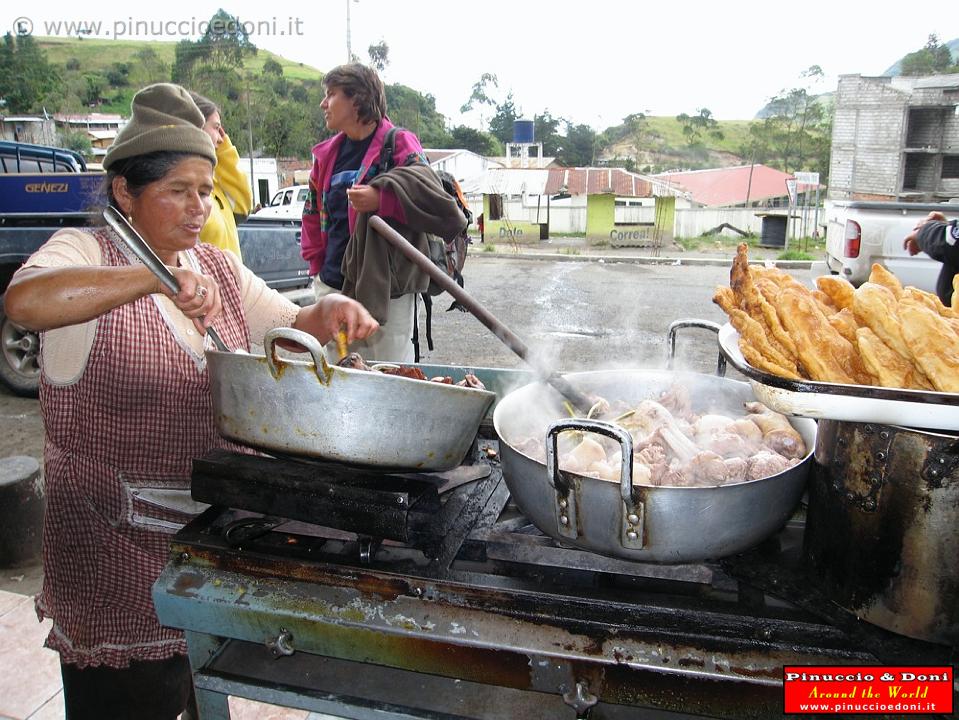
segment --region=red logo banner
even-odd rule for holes
[[[784,713],[831,714],[875,714],[879,713],[912,714],[948,714],[953,712],[953,668],[933,666],[900,667],[888,666],[785,666],[784,671]]]

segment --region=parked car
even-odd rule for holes
[[[269,218],[301,218],[307,195],[309,189],[308,185],[296,185],[282,188],[275,193],[269,204],[254,214],[258,217]]]
[[[21,143],[0,142],[0,381],[17,395],[36,396],[39,383],[39,339],[36,334],[9,321],[4,314],[3,295],[15,270],[59,228],[87,226],[103,222],[95,208],[104,174],[87,172],[83,158],[69,150]],[[307,286],[310,282],[307,264],[300,255],[300,214],[286,218],[253,216],[238,226],[239,242],[245,264],[272,288],[286,290]]]
[[[840,275],[857,286],[867,281],[873,264],[877,263],[894,273],[901,282],[934,293],[941,264],[923,253],[911,257],[903,247],[903,240],[913,229],[915,225],[932,211],[940,211],[950,218],[959,216],[959,203],[923,203],[860,201],[827,201],[825,207],[826,231],[826,263],[832,273]]]

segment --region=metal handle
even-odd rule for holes
[[[275,344],[279,339],[294,342],[304,347],[306,352],[310,353],[314,362],[316,374],[321,383],[325,385],[329,383],[333,373],[332,368],[329,364],[322,346],[315,337],[305,332],[292,328],[279,327],[269,330],[264,337],[264,349],[267,363],[272,376],[278,380],[282,372],[279,359],[276,354]]]
[[[278,636],[273,640],[267,642],[266,644],[276,659],[282,656],[289,656],[293,655],[295,651],[293,643],[293,636],[291,632],[285,628],[281,628]]]
[[[103,217],[124,243],[163,284],[175,294],[180,293],[180,286],[173,274],[166,265],[162,263],[153,250],[117,209],[111,206],[103,210]],[[212,326],[206,328],[206,332],[218,350],[226,352],[230,351]]]
[[[711,321],[696,319],[680,319],[670,323],[667,333],[667,357],[666,368],[670,370],[673,368],[673,361],[675,356],[676,342],[676,334],[679,329],[693,327],[711,330],[718,335],[721,327],[719,324]],[[716,375],[720,377],[725,377],[727,364],[725,356],[720,351],[718,355]]]
[[[578,534],[577,498],[571,483],[564,478],[558,467],[558,434],[568,431],[589,432],[602,435],[620,443],[621,453],[620,491],[623,507],[621,526],[621,541],[624,547],[636,549],[643,547],[644,505],[635,499],[633,492],[633,473],[632,468],[633,444],[630,432],[615,424],[600,420],[571,418],[557,421],[549,426],[546,437],[546,454],[547,480],[556,492],[556,504],[557,526],[559,533],[565,537],[576,538]]]
[[[554,370],[545,366],[537,360],[531,357],[528,347],[515,333],[474,298],[394,229],[378,216],[371,216],[368,222],[373,229],[434,281],[441,288],[448,293],[472,314],[513,352],[533,368],[541,378],[571,402],[575,408],[586,414],[593,403]]]

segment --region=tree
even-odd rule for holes
[[[763,121],[749,124],[749,142],[740,150],[752,162],[758,162],[775,167],[786,172],[805,169],[819,172],[824,183],[828,173],[828,148],[831,143],[831,118],[825,107],[810,90],[813,85],[822,79],[823,72],[819,66],[813,65],[801,74],[801,79],[807,80],[806,86],[781,91],[780,95],[772,98],[768,106],[769,114]]]
[[[265,61],[262,70],[263,74],[267,76],[272,75],[272,76],[281,77],[283,76],[283,67],[278,61],[271,57]]]
[[[481,106],[485,106],[489,109],[496,108],[496,102],[491,98],[487,89],[490,85],[494,88],[498,88],[498,80],[496,74],[483,73],[477,82],[473,86],[471,94],[468,100],[460,107],[460,112],[465,114],[474,109],[477,105]],[[480,124],[483,125],[484,118],[481,110]]]
[[[171,75],[171,69],[169,64],[163,61],[152,47],[146,46],[136,51],[133,55],[133,60],[130,64],[129,83],[138,88],[158,82],[170,81]]]
[[[520,115],[514,103],[512,92],[509,92],[502,104],[496,105],[496,113],[491,119],[489,125],[489,132],[503,144],[512,142],[514,125],[515,120],[519,119]]]
[[[46,55],[36,44],[32,36],[25,34],[14,36],[9,32],[4,36],[0,51],[0,99],[4,104],[5,112],[10,113],[32,112],[41,108],[48,96],[52,95],[59,87],[59,76],[56,69],[48,63]]]
[[[242,66],[245,57],[255,55],[257,51],[256,47],[249,39],[249,34],[238,18],[220,8],[212,17],[200,42],[205,49],[206,61],[216,66],[235,68]]]
[[[904,57],[901,64],[901,75],[914,76],[954,73],[959,72],[959,61],[953,62],[952,55],[949,47],[941,43],[936,34],[929,34],[927,44],[919,50],[909,54]]]
[[[64,129],[62,128],[57,131],[60,146],[78,152],[86,157],[90,157],[92,153],[92,144],[90,138],[86,132],[80,130]]]
[[[562,150],[564,138],[558,133],[558,129],[563,120],[558,118],[553,118],[548,108],[541,114],[534,116],[534,135],[536,142],[543,143],[543,151],[545,156],[555,156]]]
[[[487,86],[491,85],[495,88],[498,88],[498,80],[496,74],[484,73],[476,83],[474,83],[470,97],[464,105],[460,109],[462,113],[466,113],[473,109],[475,104],[481,104],[495,107],[496,103],[489,96],[487,90]]]
[[[584,124],[574,125],[566,120],[566,135],[562,151],[557,157],[558,161],[569,167],[576,167],[593,166],[597,147],[597,136],[590,126]]]
[[[389,64],[389,46],[382,38],[379,43],[371,44],[368,48],[368,52],[370,60],[370,65],[382,74]]]
[[[175,48],[175,59],[173,69],[173,81],[190,86],[195,82],[196,68],[198,64],[218,70],[228,69],[237,70],[242,66],[245,58],[256,54],[258,48],[250,42],[248,33],[239,19],[220,9],[211,18],[203,37],[196,41],[184,40],[180,41]]]
[[[624,118],[624,124],[626,131],[626,136],[633,150],[633,157],[626,160],[625,168],[630,171],[634,171],[636,167],[636,163],[640,156],[646,151],[648,142],[648,125],[647,118],[645,113],[633,113]]]
[[[722,141],[724,137],[717,121],[713,118],[710,110],[706,108],[697,109],[697,114],[691,117],[685,113],[675,116],[682,126],[682,130],[689,146],[696,146],[702,144],[702,137],[704,133],[716,140]]]
[[[451,135],[451,141],[452,147],[469,150],[483,156],[503,156],[504,148],[495,137],[488,133],[464,125],[460,125],[453,128]]]

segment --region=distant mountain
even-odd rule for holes
[[[894,77],[901,75],[901,67],[903,58],[900,58],[884,72],[879,75]],[[959,58],[959,37],[944,44],[949,48],[954,62]],[[771,104],[767,104],[757,112],[754,119],[761,120],[774,114],[774,109]],[[832,104],[834,92],[828,92],[814,97],[817,101],[827,105]]]
[[[899,76],[901,73],[902,58],[901,58],[880,75],[884,76]],[[954,63],[959,57],[959,37],[948,42],[944,43],[950,50]]]

